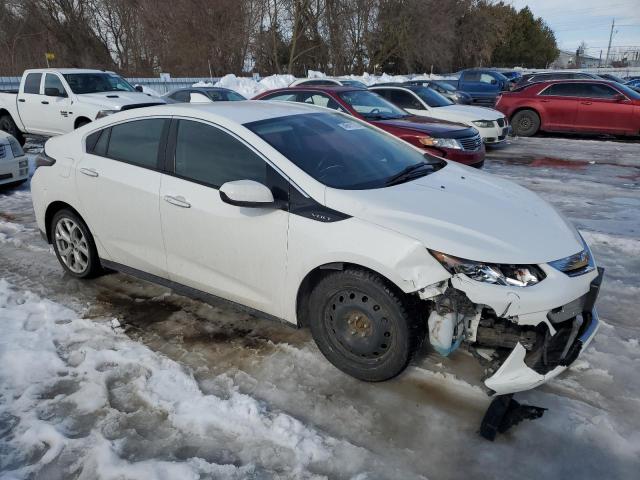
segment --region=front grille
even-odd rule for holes
[[[460,142],[464,150],[469,151],[474,151],[480,149],[482,142],[482,138],[478,133],[476,136],[459,139],[459,143]]]
[[[505,125],[505,121],[504,117],[497,120],[497,122],[499,127],[504,127]]]
[[[0,145],[0,159],[5,157],[6,155],[6,150],[5,145]]]

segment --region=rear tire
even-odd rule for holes
[[[0,117],[0,130],[4,131],[15,137],[22,147],[24,145],[26,140],[22,132],[18,128],[11,116],[7,114]]]
[[[384,381],[395,377],[405,369],[424,338],[424,329],[401,294],[386,281],[374,273],[353,268],[342,271],[333,272],[322,278],[312,292],[309,300],[310,324],[312,336],[322,353],[335,367],[360,380],[372,382]]]
[[[519,136],[528,137],[535,135],[539,130],[541,121],[539,116],[534,110],[521,110],[514,115],[511,120],[511,123],[514,133]]]
[[[70,209],[62,209],[55,214],[52,220],[50,230],[50,236],[56,256],[64,269],[69,275],[83,279],[92,278],[102,273],[99,256],[91,233],[83,220]]]

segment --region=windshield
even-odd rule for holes
[[[416,93],[428,106],[433,107],[440,107],[453,105],[454,103],[439,93],[429,88],[423,87],[413,89],[414,93]]]
[[[455,92],[456,90],[451,84],[444,82],[435,81],[431,83],[433,83],[439,87],[447,91],[451,92]]]
[[[132,92],[136,91],[133,86],[117,74],[104,72],[106,73],[85,73],[63,74],[64,77],[74,94],[81,94],[119,91]]]
[[[640,93],[626,85],[619,84],[615,86],[615,87],[621,91],[623,93],[629,98],[635,100],[640,100]]]
[[[410,171],[414,176],[406,177],[405,182],[418,175],[423,176],[443,167],[446,163],[442,160],[420,152],[404,142],[380,132],[370,126],[356,120],[351,120],[343,115],[331,112],[300,114],[263,120],[244,125],[259,136],[292,162],[316,180],[329,187],[348,190],[380,188],[397,183],[398,175]]]
[[[353,91],[343,92],[338,95],[358,113],[368,120],[393,119],[403,118],[409,115],[406,112],[374,93],[366,90]]]

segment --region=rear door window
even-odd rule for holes
[[[558,83],[550,86],[544,90],[539,94],[542,96],[553,96],[574,97],[578,97],[582,96],[583,90],[580,83]]]
[[[28,73],[25,79],[24,86],[24,94],[40,94],[40,86],[42,75],[41,73]]]
[[[190,98],[190,91],[188,90],[182,90],[169,95],[171,96],[169,97],[178,102],[188,103]]]
[[[106,154],[107,157],[142,167],[154,169],[158,168],[158,153],[166,120],[164,119],[146,119],[132,121],[112,126]]]

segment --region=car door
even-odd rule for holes
[[[581,84],[582,92],[578,107],[576,124],[579,129],[585,131],[618,134],[630,133],[637,134],[635,129],[634,114],[635,107],[631,101],[610,85],[603,83],[585,82]]]
[[[42,134],[48,133],[42,115],[42,111],[44,106],[41,102],[46,101],[45,97],[41,93],[41,86],[43,78],[43,73],[27,73],[24,80],[22,90],[18,95],[18,107],[20,118],[29,133]]]
[[[68,92],[60,78],[56,73],[46,73],[44,82],[43,95],[41,102],[41,118],[51,134],[62,134],[73,130],[74,117],[70,114],[71,100],[69,97]],[[52,96],[46,95],[48,89],[54,88],[63,95],[57,96]]]
[[[123,122],[101,130],[87,137],[85,154],[76,167],[76,185],[80,203],[81,214],[87,223],[96,240],[104,249],[112,261],[147,273],[166,278],[166,259],[160,223],[159,198],[161,175],[159,167],[170,120],[163,118],[146,118]]]
[[[568,131],[575,130],[578,105],[580,100],[579,96],[581,91],[579,82],[569,82],[565,83],[555,83],[550,85],[538,93],[538,110],[541,116],[542,128],[552,130],[564,130]]]
[[[270,187],[275,198],[286,201],[288,186],[283,186],[283,180],[263,158],[234,135],[217,126],[191,119],[174,120],[171,131],[170,144],[175,146],[169,153],[171,174],[166,174],[162,177],[160,210],[169,276],[172,281],[242,304],[278,317],[282,317],[281,290],[286,275],[288,214],[287,209],[269,208],[250,208],[231,205],[222,200],[218,190],[225,182],[237,180],[254,180]]]

